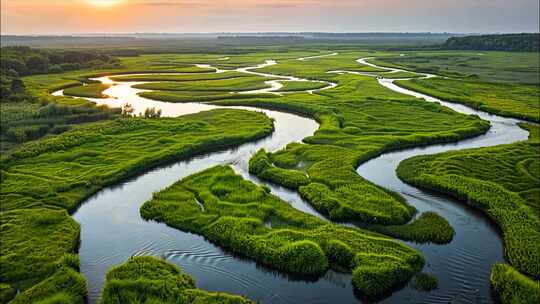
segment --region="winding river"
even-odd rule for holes
[[[104,189],[86,200],[73,216],[81,224],[81,243],[80,247],[81,271],[88,281],[90,303],[97,303],[107,270],[126,261],[130,256],[143,255],[160,256],[178,265],[195,279],[199,288],[212,291],[221,291],[243,295],[261,303],[349,303],[368,302],[355,294],[350,275],[329,271],[317,281],[288,275],[261,266],[250,260],[243,259],[206,241],[203,237],[171,228],[161,223],[143,220],[139,213],[140,206],[156,192],[187,176],[218,164],[231,164],[236,171],[247,179],[269,186],[274,194],[291,203],[295,208],[320,217],[296,192],[261,181],[248,173],[248,162],[251,155],[261,148],[271,151],[281,150],[290,142],[298,142],[314,133],[320,126],[313,120],[284,112],[242,107],[228,107],[247,109],[263,112],[275,120],[275,132],[269,137],[231,149],[199,156],[155,169],[117,185]],[[439,289],[430,293],[420,293],[407,286],[379,300],[384,303],[492,303],[489,284],[489,272],[492,264],[503,260],[502,242],[498,231],[485,216],[450,198],[414,188],[401,182],[394,172],[401,160],[417,155],[430,154],[451,150],[504,144],[527,139],[528,133],[517,126],[518,120],[504,118],[471,109],[465,106],[449,103],[396,86],[391,79],[379,78],[379,83],[389,89],[433,102],[438,102],[461,113],[477,115],[491,122],[492,128],[484,135],[454,143],[409,149],[384,154],[361,165],[357,170],[360,175],[374,183],[400,193],[420,211],[436,211],[447,219],[457,231],[454,240],[446,245],[406,243],[422,252],[426,258],[425,272],[436,273],[440,281]],[[107,76],[96,79],[113,85],[103,93],[111,98],[89,100],[117,108],[129,101],[137,114],[150,106],[161,109],[164,116],[178,116],[218,108],[214,105],[195,103],[170,103],[151,100],[136,95],[146,90],[135,89],[131,86],[144,82],[116,82]],[[245,73],[277,78],[266,83],[270,86],[261,92],[277,92],[281,87],[280,81],[306,81],[295,77],[259,73],[251,70],[275,64],[271,59],[263,64],[236,70]],[[362,58],[357,62],[380,68]],[[337,84],[329,83],[324,89],[334,88]],[[388,73],[402,71],[397,69],[387,69]],[[309,60],[317,57],[305,57],[298,60]],[[64,91],[57,91],[53,95],[62,95]],[[335,71],[341,73],[355,73],[346,71]]]

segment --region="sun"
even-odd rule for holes
[[[108,7],[116,5],[121,3],[125,1],[123,0],[86,0],[86,2],[94,6],[103,7]]]

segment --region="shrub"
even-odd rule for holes
[[[436,213],[432,212],[426,212],[421,214],[418,218],[405,225],[391,225],[387,226],[379,225],[372,225],[368,226],[369,229],[404,240],[424,243],[425,242],[431,242],[439,244],[444,244],[448,243],[452,240],[455,233],[454,229],[448,222],[448,221]]]
[[[252,302],[244,298],[221,293],[212,293],[196,289],[195,282],[189,275],[185,274],[176,266],[158,258],[140,256],[142,257],[132,257],[124,264],[116,267],[112,269],[107,273],[105,286],[102,297],[101,303],[106,304],[141,303],[166,303],[173,304],[181,303],[207,303],[248,304]]]
[[[374,296],[379,295],[397,285],[405,282],[415,273],[420,269],[422,264],[416,265],[412,265],[405,263],[399,259],[382,259],[381,257],[377,256],[362,254],[356,254],[354,261],[356,267],[353,273],[352,278],[353,284],[359,291],[368,296]]]
[[[341,267],[349,270],[352,265],[353,260],[354,256],[354,253],[350,247],[344,243],[338,240],[331,240],[324,244],[324,250],[330,262],[335,263]]]
[[[436,289],[438,286],[438,279],[433,275],[425,273],[419,273],[415,275],[415,276],[412,283],[412,287],[418,290],[423,291],[430,291]]]
[[[146,108],[143,117],[146,118],[157,118],[161,117],[162,112],[161,109],[156,110],[155,106],[150,108]]]

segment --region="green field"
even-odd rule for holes
[[[226,79],[242,77],[249,77],[249,74],[242,73],[234,71],[229,71],[221,73],[195,73],[179,75],[173,74],[157,74],[120,76],[112,76],[111,79],[118,81],[177,81],[179,82],[186,81],[217,80],[221,80]]]
[[[408,81],[398,81],[397,84],[402,87],[433,96],[446,101],[461,103],[480,110],[499,115],[518,118],[536,122],[540,122],[540,91],[538,86],[530,85],[512,84],[474,81],[469,80],[451,79],[432,78],[430,79],[416,79]]]
[[[246,91],[262,89],[269,87],[263,82],[272,79],[258,76],[252,76],[250,77],[244,77],[215,80],[186,81],[180,82],[156,82],[140,84],[133,86],[134,88],[141,89],[159,91],[192,91],[196,92],[201,91],[218,91],[222,92],[241,91]]]
[[[281,81],[280,83],[284,86],[278,90],[280,91],[278,92],[292,92],[299,91],[314,90],[323,88],[329,85],[328,84],[323,82],[298,81]]]
[[[419,72],[431,73],[448,77],[463,78],[471,77],[490,82],[498,82],[519,83],[537,85],[540,83],[540,64],[538,52],[522,52],[468,51],[439,51],[437,52],[403,52],[406,56],[391,56],[369,60],[383,66],[388,66],[411,70]]]

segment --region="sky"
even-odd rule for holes
[[[441,32],[464,33],[531,32],[539,32],[539,0],[534,0],[1,0],[1,34],[58,34],[159,32],[164,33],[243,32],[300,32],[304,31],[339,32]]]

